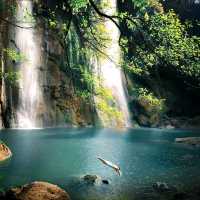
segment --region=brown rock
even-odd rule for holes
[[[13,200],[70,200],[70,198],[66,191],[65,191],[57,186],[46,182],[33,182],[33,183],[25,185],[21,187],[12,189],[8,191],[5,195],[4,200],[8,200],[6,199]]]
[[[86,175],[82,178],[88,183],[95,183],[99,177],[96,175]]]
[[[148,117],[142,114],[141,113],[138,117],[139,124],[143,126],[148,126],[149,125],[149,121]]]
[[[11,157],[12,155],[12,154],[10,150],[4,143],[0,143],[0,161],[3,161]]]
[[[153,109],[153,107],[151,105],[149,100],[144,98],[140,98],[139,100],[138,98],[138,102],[141,107],[146,111],[144,112],[151,113]]]

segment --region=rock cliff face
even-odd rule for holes
[[[48,126],[52,126],[71,124],[79,126],[90,125],[95,125],[95,110],[93,107],[92,102],[87,102],[82,99],[76,95],[73,83],[66,73],[62,70],[63,58],[64,54],[62,46],[59,43],[56,38],[52,36],[53,34],[49,33],[48,30],[41,28],[43,33],[43,37],[41,46],[43,50],[43,65],[40,69],[40,78],[41,82],[40,84],[42,88],[44,101],[45,102],[38,111],[43,119],[44,123]]]
[[[3,27],[3,23],[0,23],[0,48],[1,62],[0,64],[1,74],[4,67],[3,64],[4,64],[3,61],[4,60],[3,57],[3,50],[2,52],[3,46],[3,30],[2,32]],[[0,128],[4,127],[3,126],[3,122],[2,118],[3,112],[3,103],[4,105],[3,98],[3,93],[2,78],[0,81]]]
[[[5,74],[6,68],[5,70],[6,62],[6,56],[4,52],[4,50],[8,45],[9,37],[8,39],[9,26],[7,22],[2,20],[0,20],[0,128],[1,128],[5,127],[8,121],[7,120],[8,116],[7,109],[7,100],[5,92]],[[6,19],[9,15],[9,13],[4,12],[0,12],[0,17],[4,19]],[[8,2],[3,3],[5,4],[4,7],[6,7]]]

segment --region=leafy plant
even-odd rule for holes
[[[73,0],[70,2],[71,6],[72,7],[74,12],[77,12],[81,9],[86,7],[88,3],[88,0]]]
[[[139,85],[135,84],[133,89],[132,87],[130,90],[131,95],[133,96],[135,101],[139,102],[139,104],[147,110],[151,112],[155,112],[160,114],[160,115],[165,113],[167,109],[166,103],[166,99],[156,97],[155,94],[146,88],[142,87]]]
[[[190,36],[187,32],[188,23],[186,24],[181,23],[178,17],[172,10],[167,13],[157,13],[150,16],[148,21],[141,21],[139,25],[135,27],[132,31],[134,42],[128,38],[128,46],[134,46],[134,51],[130,57],[130,51],[128,57],[124,64],[124,66],[129,72],[137,75],[143,77],[151,76],[161,70],[168,70],[169,72],[177,74],[177,76],[181,76],[184,81],[189,82],[196,87],[200,87],[200,38],[196,36]]]
[[[19,62],[25,59],[25,56],[21,53],[20,53],[15,50],[11,48],[7,48],[3,50],[6,54],[8,58],[14,62]]]

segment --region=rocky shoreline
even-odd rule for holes
[[[171,129],[175,128],[176,129],[187,129],[196,130],[200,129],[200,118],[198,115],[197,117],[191,118],[182,117],[176,118],[172,118],[166,117],[162,119],[159,125],[159,127],[164,128]]]

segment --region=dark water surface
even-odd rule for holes
[[[67,190],[73,199],[77,200],[108,199],[114,199],[129,200],[134,199],[133,196],[137,197],[142,190],[143,195],[150,193],[152,189],[152,184],[158,181],[165,182],[178,188],[185,187],[192,187],[193,184],[200,184],[200,148],[197,147],[174,143],[175,137],[200,136],[200,131],[169,130],[153,129],[130,129],[126,131],[118,131],[110,129],[96,129],[92,128],[76,129],[60,129],[22,130],[4,130],[0,131],[0,140],[2,140],[9,146],[13,153],[12,159],[6,162],[0,164],[0,188],[8,188],[12,186],[24,184],[36,180],[46,181],[57,184]],[[81,177],[86,174],[96,174],[110,181],[109,185],[98,184],[94,185],[89,185],[83,182]],[[114,171],[100,163],[97,159],[98,155],[119,165],[122,171],[122,176],[118,177]]]

